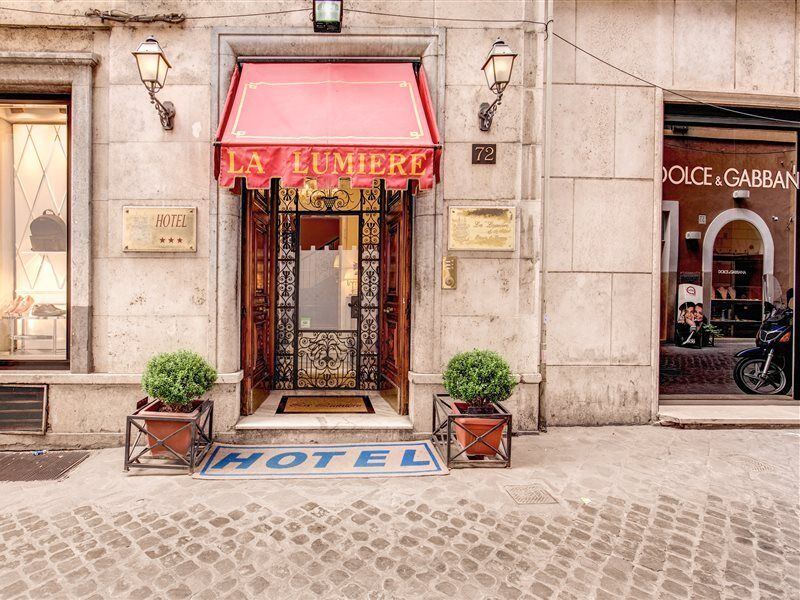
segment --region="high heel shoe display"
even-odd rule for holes
[[[0,316],[7,317],[16,316],[15,312],[18,306],[23,303],[25,298],[22,296],[18,296],[7,303],[0,311]]]
[[[14,308],[10,315],[15,316],[24,316],[28,312],[35,302],[32,296],[28,295]]]

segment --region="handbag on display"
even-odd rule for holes
[[[52,210],[47,209],[38,217],[33,220],[30,225],[30,232],[31,250],[39,252],[67,251],[67,226],[63,219]]]

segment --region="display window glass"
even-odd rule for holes
[[[68,171],[69,157],[68,104],[34,101],[0,101],[0,366],[43,366],[62,363],[68,359],[69,279],[68,227],[69,193]]]
[[[795,221],[798,190],[797,131],[774,127],[718,126],[697,120],[697,124],[666,125],[664,132],[662,181],[661,382],[661,394],[709,393],[714,394],[742,393],[733,376],[742,351],[755,346],[757,334],[775,306],[772,290],[781,289],[780,305],[792,308],[795,282]],[[791,353],[787,361],[787,383],[791,378]],[[778,386],[784,394],[785,386]]]

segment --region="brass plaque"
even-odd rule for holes
[[[130,252],[196,252],[197,227],[196,208],[176,207],[146,207],[124,206],[123,211],[123,251]]]
[[[444,256],[442,260],[442,289],[452,290],[457,288],[457,257],[453,256]]]
[[[449,211],[448,234],[448,250],[503,251],[513,251],[515,247],[515,207],[451,207]]]

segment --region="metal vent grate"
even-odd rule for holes
[[[29,432],[44,433],[46,425],[46,410],[47,386],[0,386],[0,432]]]
[[[530,485],[508,486],[504,487],[506,491],[517,504],[557,504],[558,502],[542,484],[532,484]]]
[[[0,453],[0,481],[35,481],[58,480],[66,476],[68,472],[79,464],[89,456],[89,452],[81,451],[52,451],[41,454],[36,454],[25,452],[10,452]]]

